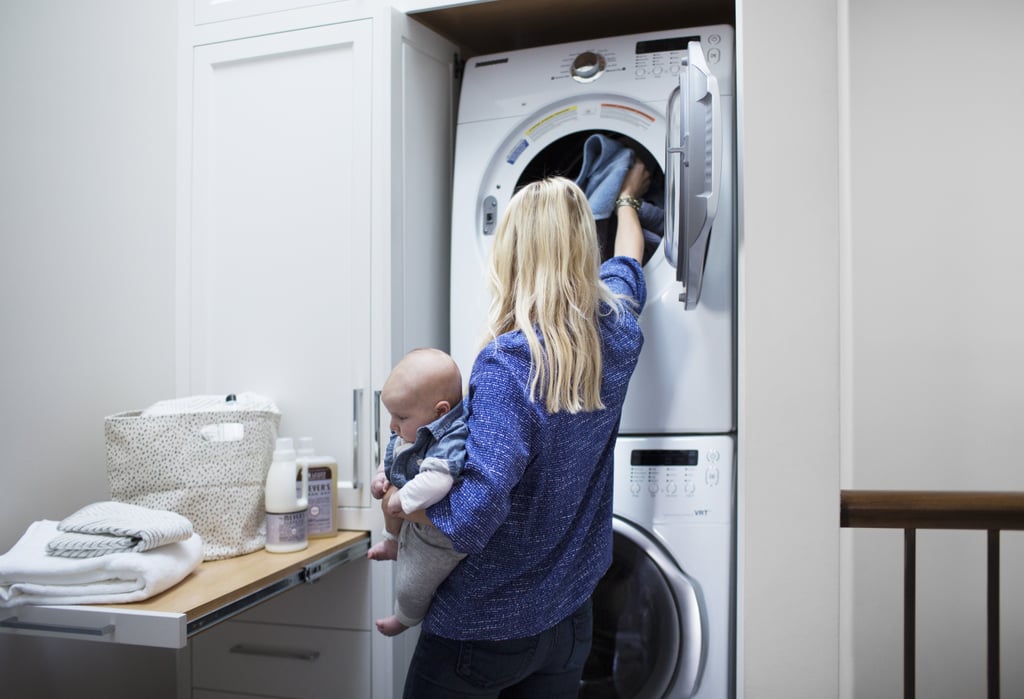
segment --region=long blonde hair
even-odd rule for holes
[[[492,295],[486,341],[513,330],[522,330],[531,352],[530,399],[535,402],[542,399],[549,413],[601,410],[602,351],[598,322],[603,303],[607,312],[620,312],[622,298],[611,291],[599,278],[600,258],[594,218],[584,192],[567,178],[553,177],[526,185],[511,200],[496,229],[489,268]]]

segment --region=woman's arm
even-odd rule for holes
[[[642,196],[646,193],[650,184],[650,174],[646,166],[636,157],[625,178],[616,203],[618,222],[614,250],[615,256],[628,256],[642,263],[644,248],[643,230],[640,223],[638,207]],[[629,204],[636,201],[636,206]]]

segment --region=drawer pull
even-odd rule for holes
[[[0,626],[7,628],[65,634],[96,636],[104,636],[111,635],[115,628],[114,624],[100,627],[90,627],[50,624],[19,621],[18,617],[13,616],[0,620]]]
[[[315,650],[293,649],[278,647],[243,644],[236,644],[229,649],[230,653],[245,655],[301,660],[309,662],[315,662],[320,656],[320,652]]]

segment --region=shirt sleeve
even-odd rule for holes
[[[437,503],[448,493],[454,480],[450,472],[448,464],[443,460],[427,457],[420,465],[419,473],[395,494],[399,499],[403,511],[408,514]]]
[[[632,298],[636,305],[634,312],[639,314],[646,302],[646,282],[641,265],[638,261],[629,257],[622,256],[612,258],[603,263],[601,267],[601,278],[613,292]]]
[[[467,458],[459,479],[452,488],[449,496],[428,510],[431,520],[452,542],[455,549],[463,553],[480,553],[507,516],[511,506],[511,494],[530,461],[534,436],[534,405],[529,403],[524,377],[528,376],[529,360],[525,344],[518,350],[498,347],[492,342],[477,358],[471,375],[468,423],[469,433],[466,442]]]

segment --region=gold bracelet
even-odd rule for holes
[[[625,195],[615,199],[615,207],[617,208],[625,206],[630,206],[639,212],[642,204],[640,200],[631,196]]]

